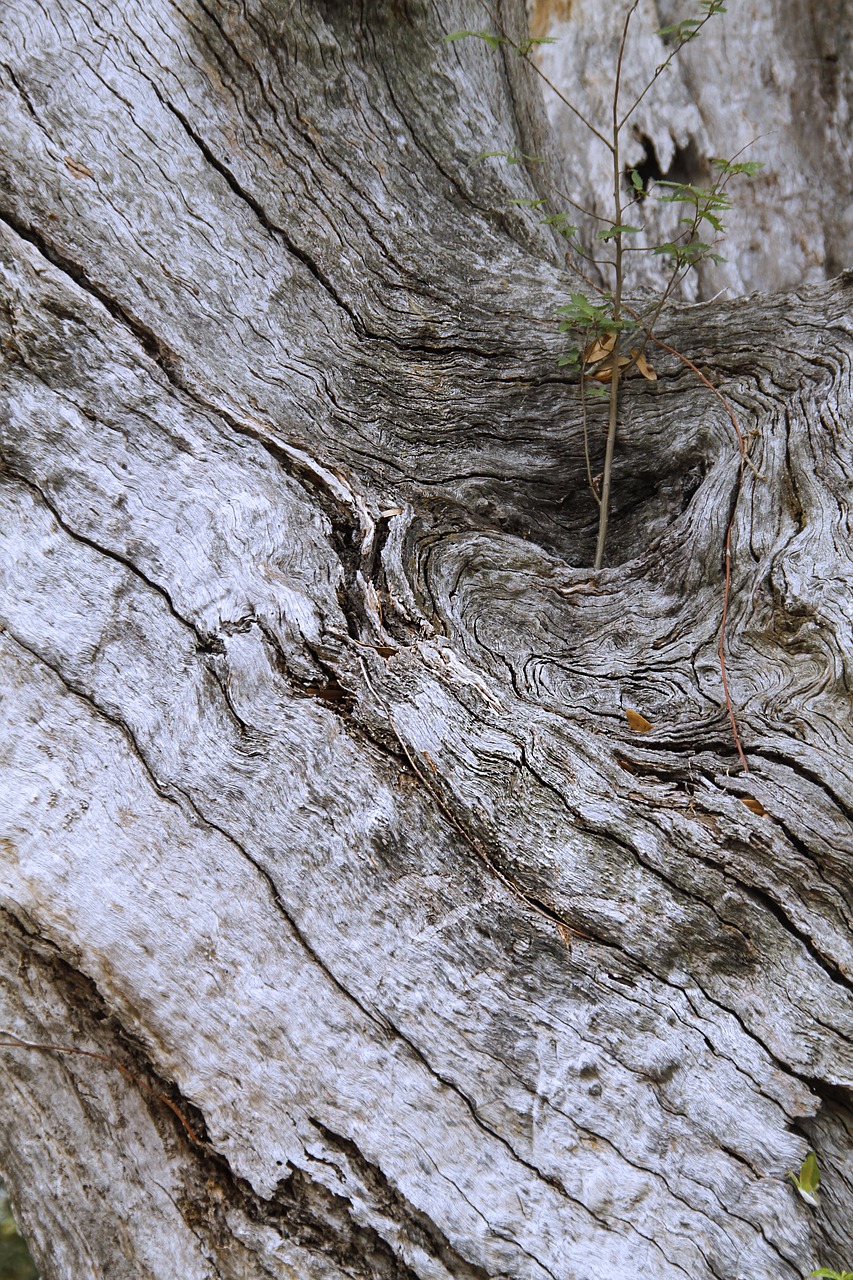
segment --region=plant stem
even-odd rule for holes
[[[613,457],[614,453],[618,415],[619,369],[618,356],[614,362],[610,391],[609,419],[600,505],[599,525],[593,570],[598,571],[602,567],[606,537],[607,533]],[[614,346],[614,353],[618,348]]]
[[[589,437],[584,369],[581,363],[580,382],[580,392],[583,434],[584,450],[587,480],[591,492],[597,504],[601,508],[601,500],[597,492],[593,478],[589,447]]]
[[[60,1044],[24,1041],[13,1032],[8,1032],[3,1027],[0,1032],[14,1038],[8,1039],[0,1039],[0,1047],[10,1049],[27,1049],[40,1052],[79,1056],[95,1060],[115,1069],[137,1089],[149,1094],[164,1105],[173,1113],[184,1129],[193,1144],[200,1147],[205,1145],[197,1135],[175,1103],[132,1072],[124,1064],[108,1055],[95,1051]]]
[[[618,326],[621,320],[621,309],[624,272],[623,257],[622,208],[619,103],[619,95],[624,54],[631,17],[638,6],[639,0],[634,0],[626,15],[620,42],[612,102],[612,142],[614,225],[617,229],[614,239],[614,255],[615,281],[612,304],[612,319],[616,326],[616,340],[613,347],[610,391],[608,432],[606,445],[594,570],[598,571],[602,568],[608,524],[612,471],[618,420],[620,377]]]
[[[737,504],[743,487],[744,471],[744,454],[741,453],[736,492],[731,514],[727,528],[724,548],[725,568],[723,606],[718,648],[718,657],[725,702],[737,751],[745,773],[750,772],[746,757],[741,742],[733,704],[729,691],[725,655],[726,629],[731,591],[731,540],[737,509]]]
[[[710,11],[701,21],[688,38],[680,40],[671,51],[663,63],[658,66],[650,80],[619,122],[620,129],[626,123],[654,85],[659,77],[668,67],[688,41],[698,35],[710,18],[714,15],[714,11]]]
[[[647,336],[653,343],[674,355],[693,371],[696,375],[720,401],[727,413],[737,436],[740,461],[735,498],[726,532],[724,547],[725,571],[722,616],[717,653],[726,708],[730,722],[737,751],[745,772],[750,772],[740,737],[735,710],[729,691],[725,655],[727,625],[731,591],[731,540],[738,503],[742,489],[746,465],[754,466],[749,457],[747,440],[742,431],[735,414],[729,402],[705,375],[681,352],[649,332]]]
[[[587,118],[550,79],[538,66],[535,60],[526,52],[522,52],[517,43],[509,35],[506,29],[499,20],[496,14],[484,0],[480,0],[480,4],[491,20],[503,41],[518,54],[524,58],[539,77],[578,120],[610,150],[611,143]]]

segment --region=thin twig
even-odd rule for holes
[[[599,513],[599,522],[593,570],[598,571],[602,568],[608,524],[613,462],[618,422],[620,376],[619,349],[619,327],[621,320],[622,293],[624,277],[623,264],[623,234],[620,229],[622,221],[621,165],[619,139],[620,127],[618,120],[619,97],[624,56],[630,22],[640,0],[634,0],[626,14],[619,47],[612,103],[612,140],[614,225],[617,229],[614,239],[615,277],[611,314],[616,328],[612,356],[608,428]]]
[[[639,4],[639,0],[634,0],[626,13],[618,52],[616,73],[613,98],[613,129],[618,135],[624,121],[620,122],[618,118],[618,102],[620,90],[622,69],[629,26],[631,19]]]
[[[731,593],[731,538],[739,500],[742,490],[746,464],[754,466],[748,456],[748,446],[733,409],[727,399],[689,359],[676,349],[650,333],[648,336],[652,342],[674,355],[693,371],[703,384],[715,394],[725,409],[736,433],[740,458],[735,497],[726,532],[724,548],[725,571],[722,616],[717,650],[726,708],[731,725],[736,748],[745,772],[750,772],[740,737],[734,706],[729,692],[725,654],[726,631]]]
[[[599,524],[593,569],[596,573],[602,568],[604,551],[608,525],[610,492],[611,488],[613,460],[618,420],[618,401],[620,381],[620,372],[617,342],[613,349],[613,358],[610,387],[608,430],[605,452],[601,498],[599,504]]]
[[[724,407],[736,433],[739,451],[743,459],[748,459],[748,451],[746,441],[733,410],[727,400],[722,394],[688,357],[650,332],[647,337],[658,346],[674,355],[692,371],[700,380],[720,401]]]
[[[750,772],[746,757],[742,747],[732,700],[729,693],[725,655],[726,628],[730,598],[731,576],[731,537],[744,477],[744,462],[742,454],[739,469],[735,497],[726,533],[724,554],[725,558],[725,580],[722,615],[718,648],[718,656],[725,701],[736,747],[745,773]]]
[[[564,202],[591,219],[612,225],[611,220],[605,215],[600,214],[580,204],[566,193],[551,179],[539,169],[540,177],[551,190]]]
[[[580,374],[580,391],[582,418],[584,449],[587,478],[590,490],[600,509],[601,499],[597,493],[593,479],[589,449],[588,424],[586,398],[586,387],[585,370],[582,362]]]
[[[657,67],[652,77],[638,97],[622,118],[619,125],[620,129],[624,126],[663,72],[673,61],[687,43],[698,35],[705,25],[715,13],[709,12],[702,20],[697,27],[693,29],[689,37],[677,43],[664,62]]]
[[[608,150],[612,150],[612,145],[604,135],[590,122],[537,65],[535,60],[522,50],[507,32],[485,0],[479,0],[481,6],[488,15],[496,28],[502,40],[507,44],[532,67],[534,71],[586,128],[606,146]]]
[[[5,1034],[14,1038],[9,1040],[0,1040],[0,1048],[23,1048],[37,1051],[84,1057],[98,1061],[117,1070],[138,1089],[147,1093],[167,1107],[176,1117],[194,1145],[201,1146],[205,1145],[194,1131],[174,1102],[141,1079],[120,1062],[103,1053],[71,1046],[49,1043],[25,1041],[7,1030]]]

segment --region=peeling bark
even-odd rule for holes
[[[626,383],[607,567],[591,577],[596,512],[586,490],[577,386],[555,365],[561,342],[549,319],[571,285],[555,243],[519,200],[535,194],[522,167],[469,166],[479,150],[546,137],[530,70],[472,42],[442,43],[444,31],[479,25],[477,5],[402,0],[365,9],[318,0],[111,6],[14,0],[0,15],[0,278],[3,723],[0,1036],[103,1056],[4,1047],[0,1166],[44,1277],[363,1277],[368,1280],[634,1280],[634,1276],[794,1280],[818,1265],[849,1266],[853,1054],[850,447],[853,278],[671,312],[659,332],[722,389],[753,445],[742,483],[732,425],[720,404],[677,358],[661,350],[656,384]],[[726,529],[734,511],[727,663],[750,773],[739,768],[717,662]],[[785,1178],[815,1148],[825,1179],[823,1207],[809,1210]],[[653,727],[632,733],[629,707]]]

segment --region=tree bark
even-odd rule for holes
[[[705,262],[684,281],[682,296],[691,301],[727,294],[788,289],[833,278],[853,262],[853,210],[849,180],[853,167],[853,59],[853,4],[840,0],[819,7],[794,0],[741,0],[706,23],[697,38],[686,44],[637,109],[624,133],[626,166],[640,165],[644,177],[707,185],[714,179],[713,159],[737,157],[761,162],[763,169],[750,183],[734,182],[728,189],[734,200],[720,249],[727,262]],[[608,117],[619,39],[627,5],[602,6],[591,0],[530,0],[531,32],[552,42],[537,47],[537,57],[554,88],[546,90],[545,101],[562,153],[573,158],[567,180],[584,205],[606,215],[613,210],[606,157],[557,95],[559,90],[594,120]],[[689,15],[689,8],[672,0],[640,0],[630,28],[622,96],[623,111],[637,98],[674,46],[656,31]],[[647,201],[631,217],[647,230],[638,243],[656,244],[676,233],[683,209]],[[661,278],[660,259],[642,258],[637,275],[655,287]]]
[[[775,295],[692,307],[667,315],[659,333],[723,392],[752,448],[744,469],[726,408],[674,353],[656,350],[657,383],[626,382],[606,570],[590,573],[597,515],[586,486],[578,387],[555,363],[564,346],[551,317],[573,284],[555,239],[523,201],[537,194],[524,166],[469,165],[481,150],[549,146],[536,78],[511,52],[441,37],[485,20],[469,0],[145,2],[15,0],[0,13],[0,185],[3,663],[0,1057],[5,1099],[0,1166],[44,1277],[625,1280],[640,1276],[793,1280],[819,1265],[850,1266],[853,1046],[850,445],[853,275]],[[738,761],[717,661],[730,521],[731,572],[725,657],[748,774]],[[818,1210],[801,1201],[786,1176],[816,1149],[826,1193]],[[626,709],[652,724],[635,733]]]

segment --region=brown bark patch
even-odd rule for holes
[[[570,18],[572,6],[572,0],[533,0],[530,10],[530,33],[533,38],[540,38],[547,35],[554,22],[566,21]]]

